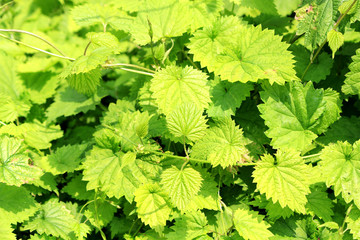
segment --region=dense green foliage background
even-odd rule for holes
[[[27,239],[36,240],[71,239],[223,239],[360,239],[360,18],[360,2],[356,0],[129,0],[0,0],[0,240]]]

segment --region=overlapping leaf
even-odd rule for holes
[[[307,83],[304,87],[301,82],[292,82],[287,86],[272,85],[264,85],[264,90],[261,94],[264,104],[257,105],[269,130],[265,131],[267,136],[272,139],[271,143],[275,148],[290,147],[298,150],[302,150],[308,146],[317,137],[316,133],[319,134],[326,130],[328,126],[337,120],[341,111],[338,100],[338,94],[333,91],[327,91],[325,98],[323,89],[315,89],[311,83]],[[289,140],[292,143],[289,147]]]
[[[159,108],[163,113],[168,114],[178,106],[184,103],[193,103],[201,109],[207,108],[210,101],[209,86],[207,86],[207,74],[188,66],[184,68],[173,66],[167,66],[166,68],[161,70],[156,73],[151,81],[151,90],[154,94],[151,96],[155,98]]]
[[[28,156],[24,152],[24,148],[21,141],[17,139],[9,137],[5,135],[0,135],[0,163],[1,161],[0,170],[0,182],[5,183],[9,185],[14,185],[19,186],[23,184],[38,178],[42,175],[42,171],[37,167],[32,165],[29,161],[31,161]]]
[[[235,165],[239,162],[246,162],[246,156],[248,153],[247,149],[245,148],[246,142],[241,129],[239,129],[231,119],[228,118],[221,121],[215,126],[208,129],[206,135],[199,141],[195,145],[192,152],[192,156],[196,158],[205,158],[209,160],[214,167],[220,165],[224,168],[230,166]]]
[[[196,106],[195,104],[191,103],[187,103],[179,106],[167,116],[167,126],[169,130],[175,137],[177,141],[184,142],[194,142],[198,140],[204,136],[207,127],[205,118],[202,114],[203,111]]]
[[[198,194],[203,180],[199,172],[192,168],[188,167],[179,170],[177,167],[174,166],[164,171],[161,175],[161,184],[163,189],[168,193],[170,198],[173,203],[179,210],[184,211],[187,207],[188,203]]]
[[[356,55],[352,56],[352,61],[353,61],[349,66],[350,71],[346,75],[345,83],[342,87],[342,90],[345,94],[356,95],[360,96],[360,80],[359,76],[360,72],[360,49],[359,49],[357,50],[356,51]]]
[[[341,195],[347,203],[353,201],[357,207],[360,207],[360,141],[357,141],[352,145],[347,142],[337,142],[336,144],[332,144],[324,148],[320,157],[322,161],[320,162],[321,166],[322,173],[326,179],[326,183],[328,187],[333,186],[336,196]]]
[[[274,235],[267,229],[271,226],[270,225],[264,221],[262,217],[255,212],[246,210],[239,208],[241,209],[237,209],[234,213],[234,224],[236,229],[242,237],[246,240],[265,240],[269,239]]]
[[[278,150],[275,158],[268,154],[262,157],[261,160],[257,164],[253,173],[254,180],[257,184],[257,188],[260,192],[265,194],[267,199],[272,198],[274,203],[279,202],[282,207],[288,206],[291,209],[300,213],[305,213],[305,205],[307,201],[306,195],[310,193],[309,184],[309,173],[311,172],[311,168],[303,162],[303,160],[298,153],[290,150],[286,152]]]
[[[143,222],[153,228],[166,225],[166,221],[169,219],[171,211],[171,206],[168,198],[166,193],[162,190],[158,184],[146,184],[139,187],[134,193],[137,210],[138,215]]]

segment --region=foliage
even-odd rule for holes
[[[0,239],[59,240],[112,239],[145,240],[156,239],[215,240],[238,239],[260,240],[291,239],[360,239],[360,50],[359,46],[360,0],[131,0],[35,0],[23,1],[1,0],[0,8]]]

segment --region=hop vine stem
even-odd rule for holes
[[[317,50],[313,57],[312,57],[303,74],[301,78],[301,80],[303,80],[310,67],[316,58],[319,54],[322,49],[325,45],[327,41],[327,39],[326,38]],[[336,29],[339,25],[343,19],[354,5],[357,1],[358,0],[353,0],[352,4],[346,10],[343,14],[341,14],[336,22],[333,27],[332,30],[336,30]]]

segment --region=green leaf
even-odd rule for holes
[[[322,162],[320,162],[322,173],[326,179],[326,183],[328,187],[333,186],[334,188],[335,196],[338,196],[340,193],[344,200],[348,203],[353,200],[356,206],[360,208],[360,141],[357,141],[352,145],[347,142],[338,142],[325,147],[322,152],[320,157]]]
[[[360,239],[360,210],[356,207],[353,206],[348,216],[349,217],[346,217],[344,221],[347,223],[347,228],[350,229],[350,233],[352,233],[354,239]]]
[[[291,53],[287,49],[289,45],[281,41],[281,37],[274,35],[273,31],[268,29],[262,30],[261,26],[255,27],[243,24],[239,24],[238,21],[231,18],[226,18],[219,21],[223,21],[225,25],[220,27],[215,23],[212,28],[206,28],[195,33],[189,47],[194,56],[195,60],[201,61],[202,66],[208,67],[209,71],[214,71],[215,75],[220,75],[221,79],[231,82],[241,81],[245,83],[249,81],[256,82],[260,79],[269,79],[270,83],[276,82],[280,84],[296,79],[295,72],[293,68],[294,61]],[[235,24],[235,26],[229,26],[226,24]],[[223,37],[224,33],[230,34]],[[196,48],[202,50],[193,50]]]
[[[9,185],[14,185],[19,186],[32,180],[38,178],[42,175],[42,171],[38,167],[34,166],[29,162],[30,158],[25,154],[25,150],[20,140],[3,135],[0,138],[0,163],[1,161],[0,170],[0,181]]]
[[[90,110],[94,110],[97,104],[99,104],[102,97],[106,95],[104,90],[100,89],[92,96],[88,96],[78,93],[74,88],[67,87],[55,95],[54,101],[47,110],[46,114],[49,121],[53,121],[57,118],[61,116],[65,116],[65,117],[77,114],[81,112],[85,113]]]
[[[112,27],[118,30],[122,30],[129,31],[129,25],[131,25],[133,21],[132,17],[131,17],[124,12],[117,9],[113,7],[100,5],[101,4],[86,4],[73,8],[71,14],[75,22],[80,26],[90,26],[100,24],[105,28],[108,24]]]
[[[73,231],[76,221],[73,215],[71,215],[69,210],[66,208],[65,204],[55,199],[51,199],[42,205],[40,211],[33,217],[27,222],[25,224],[24,229],[32,231],[36,230],[40,234],[44,233],[58,237],[64,238],[65,240],[70,239],[70,235]]]
[[[360,81],[358,75],[359,77],[360,67],[360,49],[356,49],[356,53],[357,54],[352,56],[352,61],[353,61],[349,66],[350,72],[346,73],[346,77],[343,87],[342,85],[342,90],[345,94],[352,95],[358,95],[360,98]]]
[[[134,163],[136,156],[134,153],[130,152],[124,154],[120,152],[118,156],[113,154],[112,150],[94,148],[83,163],[84,170],[83,174],[84,174],[83,180],[88,181],[87,190],[90,190],[100,188],[110,197],[116,196],[115,197],[119,198],[125,195],[128,201],[132,201],[133,197],[133,193],[140,182],[131,171],[131,167],[134,168]]]
[[[168,193],[170,198],[172,202],[180,211],[184,211],[187,207],[188,203],[199,193],[203,180],[200,173],[191,167],[187,167],[179,170],[177,167],[173,166],[165,171],[161,174],[161,184],[163,189]]]
[[[134,38],[136,43],[141,45],[145,45],[150,43],[151,39],[149,34],[150,30],[149,22],[150,22],[152,31],[153,38],[153,42],[157,42],[159,40],[163,38],[167,38],[179,36],[186,32],[192,21],[192,17],[190,14],[188,4],[185,2],[180,2],[173,0],[164,1],[158,0],[145,0],[139,7],[139,11],[135,20],[132,24],[130,32]]]
[[[166,221],[169,220],[171,211],[171,206],[168,198],[166,194],[160,187],[158,184],[145,184],[136,189],[135,194],[134,192],[137,211],[138,215],[144,223],[152,228],[164,226],[166,225]]]
[[[14,233],[13,234],[14,229],[11,228],[11,224],[3,222],[0,219],[0,235],[2,238],[2,240],[16,240],[16,237]]]
[[[215,117],[219,118],[223,117],[227,117],[231,115],[235,115],[236,108],[239,108],[242,102],[245,98],[250,96],[250,91],[254,89],[252,85],[240,83],[241,82],[230,83],[226,81],[222,81],[218,78],[211,82],[211,87],[210,91],[212,103],[211,103],[207,112],[209,117]]]
[[[200,212],[201,211],[197,211],[195,212],[190,212],[186,214],[182,215],[181,219],[176,219],[175,223],[176,224],[170,228],[175,231],[173,231],[167,234],[166,235],[166,239],[173,240],[182,239],[186,240],[199,239],[198,237],[207,234],[207,219],[204,213]]]
[[[277,15],[277,10],[273,0],[264,1],[260,0],[241,0],[241,6],[249,7],[250,8],[254,8],[260,11],[261,13],[273,15]],[[283,4],[285,4],[284,2]]]
[[[222,11],[223,5],[223,0],[198,0],[194,1],[188,1],[189,11],[189,15],[192,16],[191,29],[193,31],[201,27],[207,26],[211,24],[214,19],[219,16],[221,9]]]
[[[337,9],[339,5],[339,1],[329,0],[324,0],[322,1],[317,1],[312,3],[312,6],[306,5],[302,8],[298,10],[296,16],[299,21],[297,32],[297,36],[305,33],[305,45],[310,46],[311,50],[322,44],[322,42],[326,40],[327,34],[333,27],[337,14]],[[306,7],[307,11],[303,11]]]
[[[82,145],[76,144],[78,145],[68,145],[58,148],[55,153],[41,158],[38,163],[40,167],[46,171],[51,173],[55,175],[62,174],[66,172],[70,173],[74,171],[79,165],[82,159],[82,156],[88,145]]]
[[[311,193],[307,195],[307,201],[308,201],[306,205],[307,212],[313,213],[317,216],[322,219],[326,222],[328,222],[332,220],[331,216],[334,215],[332,208],[333,207],[332,200],[329,198],[327,193],[323,191],[316,189],[312,189]]]
[[[267,215],[268,215],[270,220],[274,221],[280,218],[286,219],[287,218],[294,214],[294,213],[288,206],[284,207],[283,207],[277,202],[273,203],[272,199],[267,200],[265,195],[261,193],[261,195],[256,196],[254,201],[251,202],[251,205],[256,206],[263,209],[266,209]]]
[[[93,226],[100,227],[104,227],[110,223],[114,216],[117,210],[117,208],[109,203],[108,201],[98,200],[96,202],[92,202],[92,203],[88,205],[87,209],[84,214],[90,221]],[[95,206],[96,203],[96,208]]]
[[[198,140],[204,136],[207,127],[205,118],[202,114],[203,110],[198,108],[195,104],[191,103],[185,103],[174,109],[167,117],[167,125],[169,132],[175,136],[178,141],[183,143],[185,142],[189,143],[194,142]]]
[[[99,47],[106,47],[109,49],[114,49],[119,48],[120,43],[117,37],[116,37],[112,34],[108,32],[89,32],[85,35],[90,39],[91,43]]]
[[[100,84],[101,72],[100,65],[104,63],[107,59],[109,55],[113,52],[113,49],[105,47],[100,47],[91,52],[91,54],[87,56],[81,56],[74,61],[66,67],[60,75],[60,78],[66,79],[71,87],[80,93],[90,95],[96,92],[97,88]]]
[[[235,165],[239,162],[245,162],[248,152],[246,148],[245,149],[246,142],[241,129],[239,129],[231,119],[228,118],[221,121],[215,126],[208,129],[206,135],[199,141],[195,144],[192,150],[192,157],[197,158],[205,158],[209,160],[214,167],[220,165],[224,168],[230,166]]]
[[[305,213],[305,205],[307,201],[306,195],[310,193],[309,184],[309,173],[311,169],[310,166],[306,165],[298,153],[290,150],[285,152],[280,150],[277,151],[275,160],[270,154],[265,154],[257,164],[253,173],[254,181],[257,185],[257,188],[260,192],[265,194],[267,199],[271,198],[274,203],[279,202],[282,208],[287,206],[294,211],[301,213]]]
[[[327,33],[327,39],[330,49],[331,47],[332,53],[332,58],[334,58],[335,53],[344,43],[344,37],[342,33],[332,29],[332,30]]]
[[[151,90],[160,110],[167,115],[178,106],[184,103],[193,103],[201,109],[207,108],[210,101],[209,86],[207,86],[207,75],[204,73],[191,67],[187,66],[183,68],[175,66],[167,66],[167,67],[157,72],[151,82]]]
[[[295,65],[295,69],[299,78],[303,78],[303,80],[308,81],[316,82],[317,83],[321,81],[326,79],[327,76],[331,73],[331,69],[333,65],[334,61],[328,53],[324,52],[320,53],[316,59],[310,66],[308,70],[304,76],[303,75],[311,60],[311,52],[303,46],[293,44],[290,49],[294,55]]]
[[[25,188],[13,186],[9,186],[3,183],[0,183],[0,211],[1,221],[11,224],[10,223],[16,224],[18,222],[22,222],[27,219],[31,216],[38,210],[38,206],[35,200]],[[1,227],[4,224],[0,224]]]
[[[246,210],[239,208],[241,209],[237,209],[234,213],[234,220],[233,218],[234,224],[236,229],[242,237],[246,240],[266,240],[273,236],[273,234],[267,229],[271,226],[263,220],[263,216],[259,215],[255,212]]]
[[[78,200],[90,200],[94,198],[94,196],[95,192],[92,190],[87,190],[86,187],[87,182],[83,181],[82,180],[83,175],[79,175],[69,180],[71,181],[68,181],[66,186],[62,188],[62,191],[68,194],[72,197]]]
[[[305,149],[317,136],[314,132],[318,133],[318,127],[322,122],[321,116],[326,112],[327,103],[324,98],[324,93],[322,89],[315,89],[310,81],[304,86],[299,82],[292,82],[288,85],[284,86],[275,85],[271,86],[267,84],[263,86],[264,90],[260,94],[264,104],[258,105],[262,117],[269,128],[266,132],[267,137],[272,138],[271,145],[275,148],[290,147],[299,150]],[[289,141],[292,144],[289,146]]]

